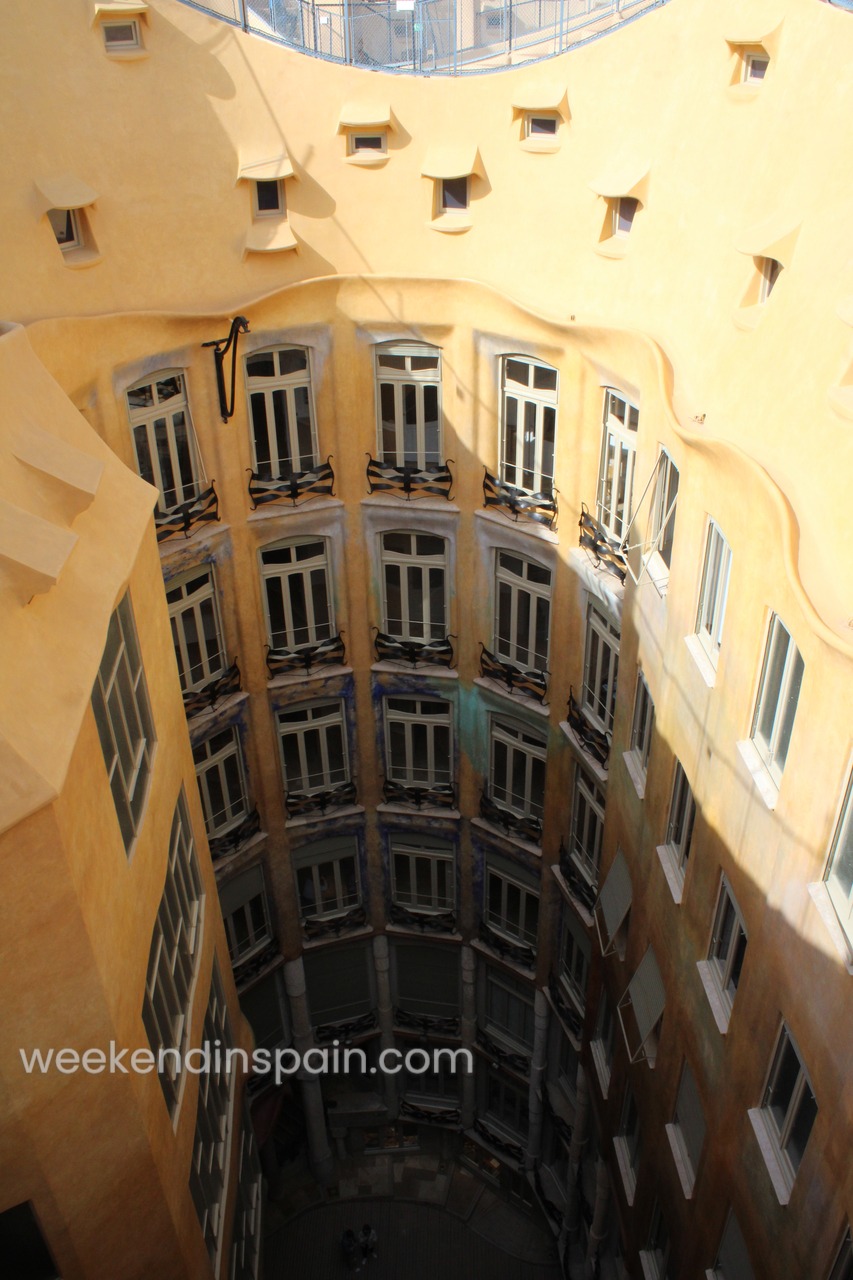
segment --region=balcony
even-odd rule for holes
[[[320,1044],[335,1040],[346,1046],[355,1039],[367,1035],[377,1027],[376,1015],[372,1011],[364,1014],[359,1017],[348,1022],[318,1025],[314,1029],[315,1040]]]
[[[179,533],[189,538],[191,528],[198,523],[219,522],[218,507],[218,498],[212,481],[209,487],[194,498],[166,511],[161,511],[159,507],[155,509],[156,538],[159,543]]]
[[[345,664],[345,648],[341,633],[337,635],[293,651],[267,648],[266,655],[266,663],[270,678],[286,674],[301,673],[310,674],[313,669],[329,666],[341,666]]]
[[[357,804],[357,793],[354,781],[348,781],[323,791],[308,793],[285,793],[285,807],[288,819],[310,816],[316,814],[324,815],[328,810]]]
[[[353,929],[362,928],[367,925],[367,916],[363,906],[358,905],[343,913],[326,919],[314,916],[302,916],[302,926],[306,939],[311,940],[322,939],[330,937],[338,937],[342,933]]]
[[[479,1119],[474,1119],[473,1130],[489,1144],[491,1148],[519,1164],[523,1164],[524,1152],[521,1146],[506,1139]]]
[[[270,964],[280,959],[281,955],[277,942],[272,940],[260,950],[242,960],[238,958],[232,962],[235,980],[238,990],[241,990]]]
[[[236,658],[231,667],[213,680],[198,689],[184,691],[182,695],[186,717],[190,718],[214,707],[220,699],[240,691],[241,687],[241,675]]]
[[[516,814],[495,803],[484,789],[480,801],[480,817],[495,826],[499,827],[508,835],[536,844],[541,843],[542,831],[541,819],[532,815],[524,816]]]
[[[557,515],[557,504],[555,494],[548,492],[531,493],[511,485],[490,474],[488,469],[484,469],[483,489],[484,493],[484,507],[489,508],[496,507],[510,514],[516,522],[521,516],[547,526],[553,530]]]
[[[532,698],[543,705],[547,694],[547,672],[522,670],[496,656],[480,642],[481,649],[480,664],[480,675],[495,680],[505,686],[508,693]]]
[[[425,1037],[430,1036],[458,1037],[460,1033],[460,1019],[456,1016],[414,1015],[396,1006],[393,1010],[394,1024],[403,1030],[414,1031]]]
[[[447,462],[439,464],[428,464],[422,467],[415,463],[406,463],[401,466],[382,462],[369,457],[366,471],[369,493],[376,491],[396,493],[408,500],[426,497],[441,497],[450,500],[453,477]]]
[[[626,581],[627,570],[627,560],[622,546],[614,540],[609,538],[602,527],[591,514],[586,506],[582,503],[582,513],[579,522],[579,546],[589,552],[592,557],[596,568],[604,568],[616,576],[622,584]]]
[[[570,686],[570,695],[567,706],[567,718],[568,724],[581,746],[600,766],[605,771],[608,767],[608,762],[610,743],[606,735],[590,725],[580,707],[574,698],[573,687]]]
[[[426,787],[406,786],[386,778],[383,783],[383,801],[387,804],[393,803],[406,805],[419,809],[426,807],[454,810],[456,803],[455,788],[450,784],[436,784]]]
[[[439,1125],[444,1124],[458,1128],[461,1122],[461,1111],[457,1108],[446,1108],[422,1106],[402,1099],[399,1105],[400,1116],[419,1124]]]
[[[209,839],[209,846],[212,860],[216,861],[233,853],[254,836],[259,833],[261,828],[260,818],[257,808],[253,808],[251,812],[246,815],[238,825],[222,836]]]
[[[404,663],[414,668],[420,665],[439,665],[449,668],[453,667],[454,657],[450,636],[430,641],[419,642],[393,637],[376,629],[374,644],[377,661],[387,661]]]
[[[562,842],[559,851],[559,869],[572,896],[591,914],[597,901],[598,891],[596,884],[590,884],[581,873],[566,847]]]
[[[294,473],[287,477],[264,476],[251,470],[248,489],[253,511],[266,503],[289,501],[295,506],[308,499],[315,497],[334,496],[334,474],[329,457],[326,462],[317,464],[313,469]]]
[[[522,1076],[528,1076],[530,1069],[530,1060],[526,1054],[515,1052],[505,1048],[492,1039],[484,1030],[478,1028],[476,1034],[476,1044],[490,1060],[492,1065],[505,1067]]]
[[[531,970],[535,968],[535,950],[532,946],[519,942],[515,942],[508,940],[491,927],[486,921],[480,921],[479,934],[480,941],[501,958],[512,962],[524,968]]]
[[[452,911],[445,911],[411,910],[396,903],[391,903],[388,914],[391,923],[408,928],[417,929],[422,933],[430,933],[453,934],[456,930],[456,917]]]
[[[554,1008],[560,1020],[577,1042],[581,1042],[583,1025],[582,1020],[574,1008],[570,1005],[563,992],[559,981],[553,972],[549,975],[548,984],[548,991]]]

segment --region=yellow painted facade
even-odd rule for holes
[[[605,1276],[648,1276],[656,1203],[669,1235],[669,1276],[723,1275],[719,1252],[732,1208],[755,1276],[827,1280],[852,1216],[851,940],[826,888],[852,830],[843,826],[853,750],[853,593],[849,525],[853,286],[848,232],[853,196],[842,159],[853,149],[853,16],[818,0],[677,0],[562,57],[468,78],[389,75],[325,63],[246,34],[174,0],[152,0],[137,13],[146,56],[125,60],[107,54],[94,4],[81,0],[4,18],[4,130],[13,160],[1,196],[10,257],[3,283],[0,389],[4,402],[0,581],[3,636],[1,881],[15,912],[4,942],[3,1165],[0,1208],[31,1201],[63,1277],[210,1274],[187,1182],[196,1110],[190,1080],[173,1127],[155,1078],[38,1080],[20,1073],[17,1042],[147,1044],[139,1013],[176,797],[184,785],[209,905],[217,882],[227,918],[240,875],[261,867],[268,920],[256,969],[209,907],[192,1017],[197,1042],[216,950],[238,1043],[248,1045],[251,992],[276,990],[283,1007],[279,1043],[321,1043],[345,1017],[320,1017],[319,956],[367,971],[367,1015],[358,1042],[406,1043],[401,974],[406,944],[450,950],[478,973],[459,998],[459,1032],[432,1032],[473,1047],[496,1034],[487,992],[494,972],[530,991],[531,1042],[497,1041],[530,1057],[529,1071],[503,1064],[510,1086],[529,1095],[530,1131],[494,1119],[486,1050],[459,1097],[461,1142],[509,1141],[508,1170],[545,1178],[562,1248],[580,1276],[598,1253]],[[90,700],[111,613],[129,585],[157,736],[146,816],[130,861],[119,838]],[[440,353],[441,455],[453,474],[449,495],[368,492],[367,461],[380,458],[378,348],[408,343]],[[309,471],[330,459],[335,491],[293,501],[285,469],[261,504],[248,490],[263,470],[248,360],[278,350],[304,352],[313,437]],[[401,530],[443,540],[453,667],[382,661],[373,636],[389,630],[384,536]],[[555,526],[484,504],[484,475],[508,479],[507,358],[556,371]],[[195,442],[194,495],[214,489],[217,515],[166,535],[162,501],[141,483],[132,389],[179,372]],[[263,552],[322,542],[333,626],[346,651],[332,664],[277,673]],[[549,574],[546,703],[483,676],[481,651],[507,646],[498,602],[501,552]],[[391,698],[438,702],[451,709],[453,807],[427,810],[382,795],[393,766],[386,735]],[[582,508],[602,519],[602,414],[608,388],[639,410],[626,586],[577,545]],[[240,684],[184,714],[165,597],[194,572],[213,575],[223,669],[238,661]],[[353,799],[295,813],[282,714],[339,705]],[[456,916],[445,939],[399,914],[398,837],[453,848]],[[543,795],[519,806],[541,821],[541,840],[495,824],[480,800],[496,794],[496,726],[510,724],[543,742]],[[621,637],[608,766],[603,772],[566,725],[568,699],[595,702],[589,611],[595,604]],[[601,1003],[622,1004],[650,945],[666,999],[653,1068],[631,1056],[616,1018],[616,1052],[602,1071]],[[774,616],[803,660],[790,739],[769,765],[756,747]],[[359,917],[323,932],[351,901],[307,924],[303,872],[323,840],[355,840]],[[785,1024],[817,1107],[795,1165],[772,1119],[774,1052]],[[496,949],[487,878],[512,864],[539,906],[531,961]],[[607,794],[591,915],[562,874],[573,856],[581,775]],[[714,663],[697,640],[710,518],[732,552],[721,646]],[[243,763],[242,809],[231,822],[213,818],[192,778],[223,733]],[[747,943],[726,1018],[708,994],[723,874]],[[686,1060],[695,1081],[706,1133],[690,1195],[670,1139]],[[678,471],[678,499],[666,582],[659,586],[648,527],[662,449]],[[620,849],[633,887],[625,946],[610,948],[593,922]],[[321,1183],[332,1185],[331,1139],[360,1150],[357,1122],[326,1132],[316,1086],[303,1090],[310,1156]],[[238,339],[233,417],[221,422],[211,349],[238,313],[249,321]],[[697,805],[690,855],[675,871],[667,853],[678,761]],[[641,671],[655,710],[647,761],[638,765],[635,689]],[[259,219],[252,193],[257,181],[282,182],[287,218]],[[80,247],[62,251],[46,209],[75,207]],[[406,1086],[388,1087],[371,1114],[376,1125],[403,1121]],[[577,1139],[562,1155],[542,1094],[562,1102]],[[468,175],[468,210],[442,213],[441,180]],[[640,1114],[640,1151],[624,1167],[627,1084]],[[387,153],[347,155],[351,132],[384,128]],[[582,994],[565,981],[567,934],[587,953]],[[545,147],[524,136],[531,111],[558,121]],[[572,1217],[573,1178],[594,1207],[593,1229]],[[584,1086],[560,1089],[562,1052],[576,1054]],[[618,199],[638,201],[628,235],[612,234]],[[742,78],[752,50],[770,56],[759,84]],[[123,1180],[134,1183],[133,1214],[114,1204]],[[229,1225],[236,1196],[236,1148],[224,1212]],[[764,301],[762,273],[770,259],[782,268]],[[387,992],[381,962],[386,939],[393,956]],[[55,456],[52,472],[21,455]],[[551,973],[573,1016],[548,992]]]

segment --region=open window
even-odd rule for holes
[[[617,849],[616,855],[607,874],[593,912],[596,929],[603,957],[615,953],[624,959],[629,917],[632,900],[632,886],[627,862],[621,849]]]
[[[628,572],[637,585],[645,577],[654,583],[661,595],[666,595],[672,558],[680,473],[670,454],[661,447],[656,463],[636,505],[630,522],[624,534],[624,546]]]
[[[621,257],[625,255],[639,213],[647,202],[649,175],[648,165],[629,160],[615,164],[590,184],[593,191],[603,199],[605,206],[605,214],[596,248],[599,253],[609,257]]]
[[[37,183],[42,209],[51,233],[66,266],[77,268],[93,265],[101,259],[92,230],[90,212],[98,198],[98,194],[84,182],[69,173],[47,178]]]
[[[747,284],[734,317],[736,324],[742,328],[753,328],[763,316],[772,295],[775,299],[779,290],[784,288],[781,278],[792,262],[801,224],[784,213],[776,213],[760,223],[744,230],[735,242],[735,246],[740,253],[752,259],[752,266]]]
[[[772,67],[778,55],[782,23],[769,31],[761,25],[745,26],[742,30],[734,32],[727,40],[732,59],[729,86],[729,94],[734,101],[748,101],[756,96],[772,73]]]
[[[472,225],[471,202],[482,193],[481,189],[486,183],[481,159],[476,145],[460,145],[440,148],[434,147],[428,152],[421,171],[423,176],[433,180],[432,211],[430,225],[434,230],[452,233],[467,231]]]
[[[655,1065],[661,1023],[665,1005],[665,989],[653,949],[649,946],[617,1007],[617,1011],[631,1062],[646,1061],[650,1067]]]
[[[287,211],[286,180],[294,177],[294,169],[287,155],[283,154],[264,160],[251,159],[242,163],[238,173],[238,181],[247,187],[251,214],[251,223],[244,242],[244,251],[263,253],[277,252],[297,248],[297,242],[290,227]]]

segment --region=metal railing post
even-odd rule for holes
[[[239,4],[241,16],[241,25],[244,32],[248,32],[249,28],[247,10],[247,0],[239,0]]]

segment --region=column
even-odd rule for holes
[[[295,1078],[299,1079],[306,1125],[309,1160],[315,1177],[321,1185],[330,1185],[334,1177],[334,1161],[328,1139],[320,1080],[300,1070]],[[314,1047],[314,1040],[308,1011],[303,963],[301,957],[284,963],[285,988],[287,992],[293,1029],[294,1047],[301,1057],[310,1048]]]
[[[581,1167],[588,1138],[589,1116],[589,1095],[586,1075],[583,1067],[579,1063],[576,1081],[576,1106],[569,1152],[569,1167],[567,1181],[567,1199],[566,1230],[571,1237],[576,1238],[580,1225],[579,1197],[577,1191],[577,1181],[581,1174]]]
[[[475,1073],[476,1059],[473,1052],[476,1039],[477,1011],[476,996],[476,956],[470,945],[463,945],[461,949],[462,1001],[461,1035],[462,1047],[470,1051],[472,1059],[472,1072],[463,1072],[461,1084],[461,1109],[462,1127],[467,1130],[473,1126],[475,1110]]]
[[[395,1048],[393,1013],[390,976],[390,956],[388,940],[385,935],[379,935],[373,938],[373,953],[377,990],[377,1009],[380,1032],[380,1042],[382,1050]],[[392,1113],[396,1113],[399,1075],[386,1074],[382,1082],[385,1104]]]

